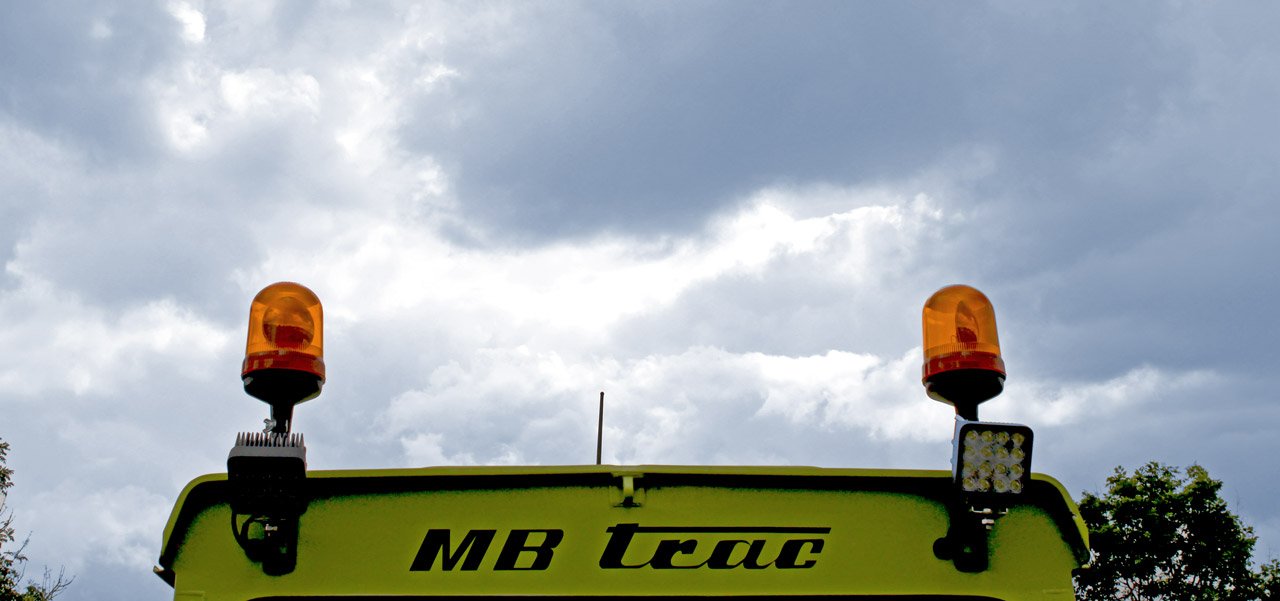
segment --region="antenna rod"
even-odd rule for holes
[[[596,459],[596,465],[601,465],[602,453],[603,416],[604,414],[604,392],[601,390],[599,400],[599,414],[597,440]]]

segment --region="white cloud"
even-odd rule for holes
[[[103,40],[110,39],[114,33],[109,23],[104,19],[93,19],[89,32],[90,38],[96,40]]]
[[[416,321],[413,315],[431,315],[436,322],[459,324],[455,331],[465,337],[470,324],[502,324],[488,335],[520,345],[531,336],[553,336],[568,346],[579,348],[601,343],[620,320],[668,307],[692,287],[728,276],[760,277],[778,261],[804,258],[807,267],[825,270],[821,278],[841,279],[849,285],[869,285],[907,262],[940,216],[927,197],[898,196],[896,204],[859,206],[858,190],[844,191],[852,210],[806,218],[795,217],[774,201],[785,193],[771,190],[750,201],[745,209],[710,225],[703,234],[680,238],[645,239],[604,237],[520,250],[484,250],[453,246],[419,223],[379,211],[380,205],[338,217],[303,214],[292,206],[261,222],[262,236],[288,237],[295,245],[276,253],[256,270],[238,276],[245,286],[291,277],[326,291],[326,302],[339,318],[371,322]],[[400,196],[411,193],[422,184],[401,181]],[[804,191],[787,191],[788,202],[796,203]]]
[[[282,74],[263,67],[240,72],[223,73],[218,81],[221,97],[235,114],[252,113],[262,117],[283,117],[301,112],[314,116],[320,111],[321,93],[319,82],[311,75],[298,72]]]
[[[426,68],[420,76],[415,80],[415,84],[421,89],[425,91],[431,91],[443,82],[457,77],[461,74],[458,70],[443,63],[437,63]]]
[[[936,401],[930,401],[921,394],[919,379],[920,350],[916,348],[895,359],[885,360],[873,356],[834,351],[811,357],[773,357],[756,354],[750,356],[758,364],[751,370],[760,373],[768,392],[762,414],[780,414],[795,422],[818,427],[860,430],[878,439],[891,440],[907,439],[924,441],[945,439],[947,433],[936,428],[925,416],[937,413]]]
[[[231,335],[208,322],[205,318],[164,298],[115,312],[86,305],[67,292],[17,270],[17,261],[10,261],[8,270],[20,276],[23,286],[0,294],[0,319],[10,325],[0,332],[0,348],[7,349],[0,364],[0,384],[9,394],[35,398],[54,392],[112,394],[121,383],[138,381],[151,373],[164,372],[195,380],[206,380],[231,339]]]
[[[0,192],[0,207],[11,208],[13,218],[22,217],[32,221],[36,211],[31,210],[38,200],[38,208],[48,210],[61,207],[68,191],[77,192],[81,190],[81,182],[70,178],[56,178],[51,175],[82,167],[73,158],[76,154],[75,149],[7,120],[0,120]]]
[[[169,13],[180,25],[183,39],[190,44],[197,44],[205,41],[206,23],[204,14],[187,2],[177,1],[171,1],[168,6]]]
[[[405,455],[410,464],[420,466],[455,465],[472,465],[476,463],[471,453],[461,453],[447,456],[443,449],[443,434],[434,433],[417,433],[410,435],[402,436],[400,440],[403,446]]]
[[[439,466],[478,465],[473,453],[464,451],[448,455],[444,450],[445,436],[440,433],[416,433],[401,436],[399,440],[403,448],[406,462],[413,466]],[[484,463],[488,465],[520,465],[529,463],[518,449],[506,444],[495,445],[493,454],[487,456]]]
[[[1207,395],[1224,381],[1222,376],[1207,370],[1175,371],[1143,364],[1115,377],[1100,381],[1070,382],[1035,381],[1025,382],[1011,382],[999,405],[1001,413],[1009,415],[1014,419],[1050,426],[1070,426],[1088,420],[1103,420],[1112,419],[1138,407],[1157,403],[1164,397],[1181,397],[1189,393]]]
[[[484,349],[435,369],[426,386],[395,397],[380,420],[386,435],[398,438],[409,465],[461,463],[506,464],[517,458],[539,463],[575,462],[574,448],[588,443],[596,390],[608,391],[606,415],[607,460],[622,463],[715,463],[718,457],[743,457],[744,448],[732,450],[735,440],[750,439],[750,449],[782,464],[803,459],[783,451],[796,432],[826,431],[884,447],[948,441],[951,409],[926,397],[919,381],[920,351],[918,346],[893,359],[836,350],[812,356],[783,356],[700,347],[673,354],[621,359],[521,349]],[[1072,383],[1028,382],[983,408],[985,419],[1022,421],[1044,429],[1072,428],[1086,421],[1118,419],[1171,394],[1182,395],[1212,385],[1218,378],[1206,372],[1181,373],[1142,366],[1108,381]],[[534,449],[533,454],[520,454],[512,449]]]
[[[536,461],[571,461],[568,449],[574,440],[586,444],[593,420],[595,391],[608,391],[606,415],[610,454],[616,462],[701,462],[726,453],[727,440],[750,434],[750,444],[759,449],[785,446],[792,426],[839,431],[861,438],[943,440],[950,432],[931,423],[930,416],[946,415],[918,391],[916,350],[901,359],[886,362],[871,356],[835,351],[816,356],[784,357],[700,347],[676,355],[650,356],[625,361],[587,357],[574,360],[552,351],[484,349],[464,363],[456,361],[435,370],[427,387],[400,395],[392,401],[381,421],[388,434],[400,438],[408,462],[508,463],[512,449],[534,449]]]
[[[194,60],[187,60],[171,66],[169,72],[154,78],[148,84],[154,98],[156,117],[160,128],[174,148],[183,152],[194,150],[208,139],[210,126],[218,114],[214,93],[214,80],[217,70],[206,63]]]
[[[231,71],[223,70],[206,56],[198,54],[172,67],[171,71],[153,79],[151,86],[160,127],[176,150],[187,152],[193,151],[220,134],[223,143],[234,144],[241,138],[255,133],[255,129],[242,123],[280,122],[302,117],[309,123],[315,123],[321,110],[322,92],[319,81],[312,75],[298,71],[281,73],[265,68]]]
[[[41,550],[41,556],[56,557],[72,576],[89,561],[106,563],[119,569],[149,571],[159,553],[159,536],[162,532],[172,504],[172,499],[137,486],[127,485],[90,491],[84,490],[70,482],[65,482],[54,489],[37,494],[28,508],[23,511],[21,518],[37,535],[33,535],[32,546]]]

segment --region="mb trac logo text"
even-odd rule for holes
[[[815,565],[825,543],[823,536],[831,532],[829,527],[651,527],[628,523],[606,528],[609,537],[601,553],[598,564],[601,569],[736,569],[759,570],[768,568],[785,569],[808,569]],[[556,547],[565,539],[562,529],[515,529],[507,531],[499,547],[494,544],[499,530],[485,529],[469,529],[458,539],[454,539],[450,529],[429,529],[410,567],[411,571],[451,570],[475,571],[485,564],[492,548],[498,549],[492,570],[546,570],[552,563]]]

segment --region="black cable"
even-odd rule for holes
[[[266,526],[268,522],[267,516],[248,514],[239,514],[233,511],[231,513],[231,528],[233,536],[240,547],[248,553],[252,553],[250,546],[252,543],[248,536],[248,530],[251,525],[256,522],[261,523]],[[236,522],[239,515],[245,515],[247,519],[238,527]]]

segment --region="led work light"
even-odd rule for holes
[[[271,576],[291,573],[296,565],[298,518],[306,509],[308,503],[303,490],[306,474],[306,452],[302,434],[268,433],[240,433],[227,461],[229,483],[231,488],[232,534],[251,561],[262,563],[263,571]]]
[[[1030,428],[1023,425],[957,420],[953,457],[955,485],[971,507],[1006,507],[1023,493],[1029,483],[1033,434]]]

